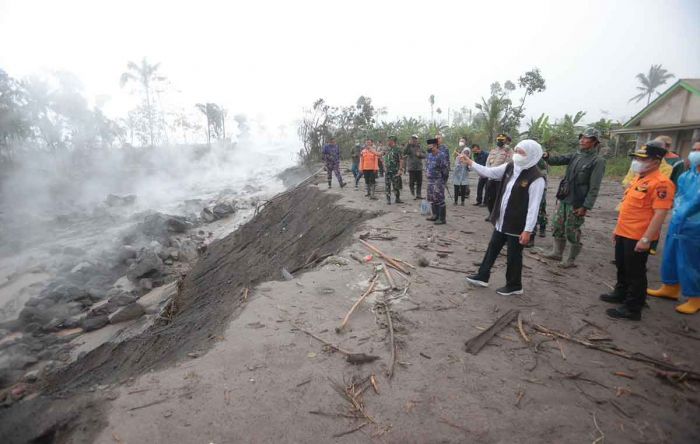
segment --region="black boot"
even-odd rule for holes
[[[395,203],[399,204],[404,202],[400,200],[400,191],[397,190],[395,193]]]
[[[618,304],[622,304],[625,299],[624,289],[618,285],[611,292],[599,295],[600,300],[605,302]]]
[[[430,217],[426,218],[426,220],[431,221],[436,221],[438,218],[438,211],[439,211],[436,205],[431,203],[432,214]]]
[[[542,224],[539,228],[539,237],[543,237],[543,239],[546,235],[546,225]]]
[[[446,224],[446,205],[444,205],[438,208],[438,218],[434,222],[435,225],[441,225]]]
[[[388,193],[386,193],[387,206],[388,205],[392,204],[391,203],[391,195]]]
[[[632,310],[627,307],[623,305],[623,306],[616,308],[607,309],[606,314],[610,317],[614,319],[626,319],[636,321],[641,321],[641,311]]]
[[[330,190],[331,186],[331,181],[329,178],[328,183],[328,187]]]

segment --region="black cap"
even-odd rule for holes
[[[436,138],[432,138],[434,139],[429,139],[425,142],[429,145],[437,145],[438,143],[438,139]]]
[[[662,141],[651,141],[639,147],[637,150],[630,154],[630,157],[661,159],[668,153]]]

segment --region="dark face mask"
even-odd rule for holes
[[[502,141],[498,141],[497,144],[498,147],[503,147],[505,144],[506,143]]]

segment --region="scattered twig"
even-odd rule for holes
[[[390,263],[387,263],[388,266],[394,269],[395,272],[400,276],[406,280],[410,282],[410,278],[399,270],[396,266]]]
[[[517,393],[516,400],[514,406],[518,408],[520,408],[520,403],[523,398],[525,394],[525,390],[521,388],[520,387]]]
[[[355,415],[351,415],[340,413],[331,413],[325,412],[318,410],[312,410],[307,412],[310,414],[321,416],[336,417],[338,417],[354,419],[355,419],[359,418]]]
[[[159,400],[158,400],[142,405],[130,408],[127,410],[132,411],[137,410],[159,404],[167,401],[168,399],[169,398],[164,398]]]
[[[465,343],[467,352],[475,355],[498,333],[502,330],[514,320],[517,318],[519,311],[510,309],[488,328]]]
[[[597,423],[595,412],[593,412],[593,420],[596,430],[599,434],[599,436],[594,440],[592,444],[598,444],[604,442],[605,435],[604,434],[600,428]]]
[[[388,262],[394,265],[401,271],[406,275],[410,275],[410,271],[406,270],[398,261],[391,257],[387,255],[377,248],[371,244],[361,239],[358,240],[366,247],[375,253],[380,256]]]
[[[370,377],[370,383],[373,389],[378,396],[380,394],[377,380],[374,374],[373,373]]]
[[[333,435],[334,438],[338,438],[355,432],[361,429],[367,425],[369,423],[365,422],[360,425],[359,426],[347,431],[339,433]]]
[[[387,279],[389,285],[391,289],[396,289],[398,288],[391,274],[390,270],[389,270],[386,262],[383,262],[383,266],[382,269]]]
[[[385,314],[387,321],[387,326],[389,331],[391,354],[390,366],[387,372],[387,376],[390,381],[393,377],[396,359],[396,351],[394,335],[394,331],[393,324],[391,316],[391,310],[386,302],[381,302],[380,305],[383,306]]]
[[[460,430],[468,434],[472,432],[467,428],[454,423],[449,420],[445,418],[441,417],[438,421],[439,422]]]
[[[360,298],[356,301],[348,312],[343,319],[339,327],[336,328],[336,333],[340,333],[345,327],[348,322],[351,315],[354,311],[365,298],[371,293],[374,288],[376,284],[377,278],[378,276],[375,274],[371,281],[369,286]]]
[[[428,265],[428,267],[438,269],[455,272],[464,274],[468,274],[468,272],[464,270],[457,269],[455,268],[438,265],[434,265],[430,264],[432,265]]]
[[[530,339],[526,333],[525,332],[523,326],[522,318],[520,312],[518,312],[517,319],[518,330],[519,330],[521,336],[525,342],[529,344],[530,343]]]
[[[360,364],[373,361],[380,358],[378,356],[370,355],[363,353],[357,353],[342,349],[338,346],[329,342],[318,336],[302,328],[295,324],[290,321],[290,324],[296,329],[304,333],[322,343],[328,347],[346,356],[346,361],[350,363],[356,364]]]
[[[630,379],[635,379],[635,376],[630,374],[628,374],[622,371],[615,371],[617,372],[613,372],[613,375]]]
[[[429,355],[422,353],[424,352],[419,352],[419,355],[427,359],[432,359]]]
[[[652,365],[661,369],[684,373],[686,373],[696,379],[700,379],[700,373],[692,370],[685,369],[651,357],[638,352],[630,352],[617,348],[613,348],[606,346],[593,343],[588,341],[573,337],[561,332],[547,328],[538,324],[534,324],[533,327],[537,331],[546,335],[555,336],[584,346],[593,349],[618,356],[630,360],[641,362]]]
[[[308,379],[304,381],[303,381],[300,383],[296,385],[296,387],[300,387],[309,383],[313,380],[312,379]]]

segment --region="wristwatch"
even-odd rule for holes
[[[650,242],[649,238],[645,237],[643,237],[640,239],[640,243],[641,242],[645,244],[649,244]]]

